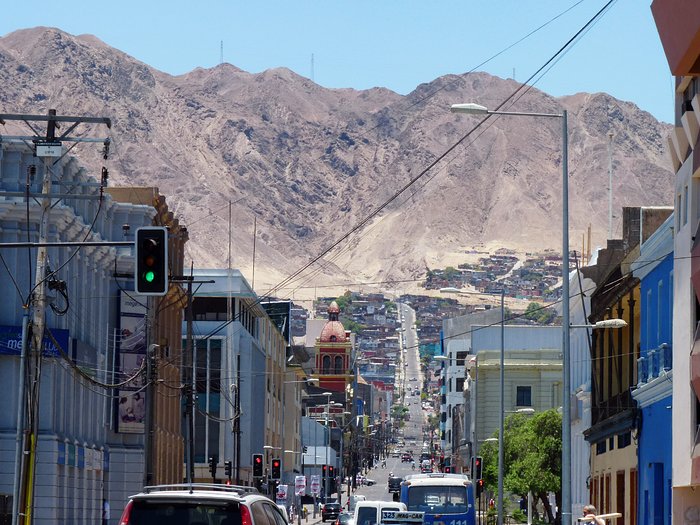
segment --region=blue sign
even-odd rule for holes
[[[22,328],[13,326],[0,326],[0,355],[20,355],[22,350]],[[70,354],[69,347],[69,331],[61,329],[48,329],[65,354]],[[43,355],[50,357],[57,357],[61,354],[51,338],[46,334],[43,341]]]

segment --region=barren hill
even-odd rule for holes
[[[518,87],[516,83],[482,73],[438,78],[404,97],[381,87],[369,90],[326,89],[283,68],[252,75],[226,63],[210,70],[199,69],[174,77],[154,69],[88,35],[74,36],[49,27],[18,31],[0,39],[0,112],[42,114],[55,107],[59,114],[105,116],[113,119],[111,158],[106,162],[113,185],[157,185],[190,233],[189,255],[200,268],[226,265],[228,238],[228,202],[232,203],[233,264],[251,276],[254,222],[257,218],[256,288],[266,290],[326,249],[414,178],[475,125],[478,118],[449,113],[450,103],[475,102],[494,108]],[[488,122],[364,226],[296,280],[293,287],[327,283],[408,279],[422,276],[425,268],[456,262],[468,247],[485,244],[525,249],[561,248],[561,120],[503,117]],[[600,93],[554,98],[532,87],[510,110],[569,113],[571,247],[579,247],[582,234],[591,223],[595,242],[603,243],[607,233],[608,133],[614,134],[614,212],[624,205],[672,205],[672,177],[662,143],[668,127],[634,105]],[[103,163],[96,148],[82,146],[73,151],[96,174]],[[279,294],[299,293],[290,287]]]

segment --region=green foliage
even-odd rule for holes
[[[532,416],[521,414],[512,414],[505,419],[504,462],[504,489],[520,496],[525,495],[529,492],[536,494],[551,492],[560,492],[561,482],[561,416],[556,410],[552,409]],[[498,483],[498,442],[484,442],[479,452],[483,459],[483,476],[489,490],[496,492]],[[493,437],[497,437],[499,432],[495,432]]]
[[[556,312],[551,308],[545,307],[541,304],[536,302],[531,302],[527,307],[523,316],[524,318],[535,322],[539,324],[551,324],[556,317]]]
[[[449,266],[445,268],[444,273],[444,277],[449,280],[456,278],[461,277],[461,272],[453,267]]]
[[[353,320],[342,318],[342,322],[345,329],[357,334],[364,330],[365,326]]]
[[[346,310],[348,305],[352,302],[351,299],[351,293],[350,291],[346,291],[344,295],[341,296],[336,299],[336,302],[341,312],[347,311]]]

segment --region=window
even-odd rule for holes
[[[528,407],[532,406],[531,395],[531,386],[517,386],[516,395],[516,406],[524,407]]]
[[[457,352],[456,357],[456,365],[459,367],[463,367],[465,364],[465,359],[467,358],[468,352],[464,351],[460,351],[462,352]]]
[[[688,220],[688,205],[689,207],[688,198],[688,185],[685,185],[684,189],[683,200],[683,211],[682,209],[683,217],[683,225],[686,225]]]
[[[335,364],[334,366],[335,370],[335,374],[342,374],[344,370],[343,364],[343,360],[342,356],[336,356],[335,359]]]
[[[196,401],[198,409],[195,414],[195,462],[205,462],[209,456],[219,454],[219,437],[220,423],[214,419],[220,415],[221,365],[223,340],[219,338],[210,338],[208,339],[195,339],[194,346],[193,364],[196,393]],[[208,417],[210,414],[213,418]]]
[[[322,357],[322,371],[325,375],[330,373],[331,365],[331,360],[330,356],[326,355]]]
[[[607,444],[606,440],[603,440],[596,443],[596,455],[600,455],[605,453],[606,451],[606,444]]]
[[[680,229],[681,225],[682,199],[681,194],[677,194],[676,215],[676,227],[677,233]]]
[[[621,434],[617,436],[617,448],[620,449],[624,448],[630,445],[631,443],[631,432],[628,431],[627,433]]]

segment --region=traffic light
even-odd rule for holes
[[[483,491],[484,484],[484,480],[483,479],[479,479],[476,483],[476,495],[475,493],[476,498],[479,498]]]
[[[327,465],[323,465],[322,468],[322,477],[325,478],[327,477]]]
[[[166,294],[168,289],[168,267],[167,230],[163,227],[143,227],[136,230],[135,255],[135,292],[141,295],[162,296]]]
[[[475,459],[474,464],[474,468],[473,479],[477,479],[478,480],[482,479],[483,467],[482,469],[483,463],[483,458],[479,456],[476,456]]]
[[[281,479],[281,460],[278,458],[274,458],[272,459],[271,470],[271,478],[277,480]]]
[[[218,458],[215,456],[210,456],[208,461],[209,465],[209,471],[211,472],[212,478],[216,478],[217,464]]]
[[[328,467],[328,474],[330,478],[333,478],[334,476],[334,465],[333,467],[332,465]]]
[[[307,446],[303,446],[303,453],[307,453],[308,452],[308,448]]]
[[[253,454],[252,458],[253,468],[253,477],[263,477],[263,454]]]
[[[232,475],[232,461],[228,460],[224,462],[225,472],[225,474],[227,478],[231,479]]]

